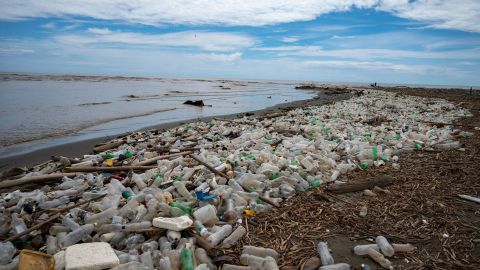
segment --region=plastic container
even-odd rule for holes
[[[395,252],[393,247],[390,244],[386,238],[382,236],[377,236],[376,239],[376,243],[378,246],[380,250],[385,256],[389,257],[393,256]]]
[[[11,262],[13,257],[16,252],[16,248],[14,246],[11,242],[0,242],[0,265],[4,265],[7,264]]]
[[[28,270],[32,269],[39,270],[54,270],[55,267],[54,258],[52,255],[34,251],[24,249],[20,252],[19,259],[18,270]]]
[[[247,254],[260,257],[265,257],[269,256],[275,259],[276,260],[280,257],[279,253],[273,249],[260,247],[250,246],[243,246],[243,249],[242,254]]]
[[[94,224],[86,224],[73,231],[69,233],[61,240],[60,245],[63,248],[70,246],[79,242],[84,236],[88,235],[93,232],[94,228]]]
[[[239,225],[227,238],[225,238],[221,245],[222,248],[229,248],[233,246],[239,240],[245,235],[246,231],[246,230],[243,226]]]
[[[184,230],[189,227],[192,226],[193,222],[191,218],[187,216],[181,216],[179,217],[172,218],[160,217],[154,218],[152,224],[155,227],[167,229],[169,230],[180,231]]]
[[[375,250],[370,248],[371,249],[368,249],[367,253],[372,260],[373,260],[382,266],[383,268],[388,269],[393,269],[393,267],[390,261],[384,257],[381,253]]]
[[[319,243],[318,241],[317,247],[320,259],[323,266],[330,265],[334,264],[334,261],[332,255],[331,255],[326,242],[324,242],[320,241]]]
[[[348,264],[346,263],[336,263],[338,264],[334,264],[323,266],[322,266],[317,270],[349,270],[353,268]]]
[[[229,235],[231,234],[232,230],[232,226],[228,224],[223,226],[222,226],[220,230],[214,233],[207,237],[207,241],[213,246],[215,247],[216,246],[224,239]]]
[[[379,248],[377,244],[369,244],[365,245],[358,245],[354,247],[353,246],[352,252],[356,255],[362,256],[368,254],[368,249],[373,249],[377,251],[379,251]]]
[[[216,208],[212,205],[208,204],[200,208],[193,212],[193,215],[195,219],[206,225],[212,225],[216,223],[218,221],[217,212]]]

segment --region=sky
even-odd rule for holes
[[[377,82],[381,83],[480,86],[480,0],[236,0],[43,0],[0,0],[0,72],[21,72],[104,75],[207,78],[265,79],[334,82]]]

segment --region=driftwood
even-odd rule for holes
[[[167,155],[159,156],[149,159],[137,163],[134,165],[143,166],[148,165],[154,163],[158,160],[166,159],[169,158],[174,157],[187,155],[192,153],[192,151],[185,151],[183,152],[175,153]]]
[[[65,170],[69,172],[109,172],[128,171],[132,170],[135,171],[143,171],[156,168],[156,166],[117,166],[115,167],[66,167]]]
[[[95,147],[93,150],[96,153],[102,152],[119,146],[123,144],[125,142],[122,140],[118,141],[111,141],[101,145]]]
[[[25,231],[22,232],[18,234],[12,236],[6,239],[5,241],[12,241],[17,239],[23,236],[28,234],[33,231],[38,229],[60,217],[61,213],[82,205],[85,204],[89,203],[98,199],[106,196],[106,194],[105,194],[83,202],[78,202],[75,204],[71,206],[56,210],[54,215],[48,219],[38,224],[33,226]]]
[[[38,176],[34,176],[26,177],[18,179],[10,180],[5,180],[1,182],[0,183],[0,189],[23,185],[27,184],[40,183],[63,178],[64,176],[71,177],[75,176],[77,174],[75,173],[55,173],[51,174]]]
[[[382,176],[380,176],[371,180],[342,184],[338,184],[332,185],[327,188],[327,190],[333,193],[339,194],[352,192],[361,191],[366,189],[370,189],[376,186],[381,187],[387,186],[393,184],[394,180],[393,177],[386,175]]]
[[[448,123],[437,122],[427,121],[420,121],[419,119],[419,122],[433,125],[437,126],[439,128],[446,126],[454,126],[465,127],[469,127],[474,128],[478,126],[473,125],[460,124]]]

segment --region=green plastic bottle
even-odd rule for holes
[[[184,205],[179,203],[174,201],[175,202],[170,202],[169,205],[173,207],[179,208],[180,209],[185,213],[191,216],[192,214],[192,208],[188,207],[190,206]]]
[[[193,253],[191,249],[189,248],[183,248],[180,254],[180,260],[182,268],[182,270],[194,270],[194,262]]]

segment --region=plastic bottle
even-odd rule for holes
[[[302,270],[316,270],[321,266],[321,262],[319,258],[317,257],[310,257],[304,264]]]
[[[182,268],[182,270],[194,270],[194,258],[192,250],[188,245],[186,248],[183,248],[180,254],[180,261]]]
[[[235,243],[245,235],[246,231],[246,229],[242,226],[240,225],[223,241],[221,247],[224,248],[229,248],[236,244]]]
[[[169,257],[165,257],[167,256],[163,257],[162,257],[159,262],[159,269],[166,270],[172,270],[172,265],[171,265]]]
[[[70,246],[79,242],[84,236],[88,235],[93,232],[94,228],[94,224],[86,224],[71,232],[66,235],[62,240],[60,244],[61,247],[64,248]]]
[[[17,213],[12,213],[11,218],[11,226],[13,230],[14,230],[16,234],[19,234],[27,230],[27,228],[22,218],[19,217]]]
[[[393,269],[391,262],[387,259],[379,252],[373,249],[368,249],[367,253],[370,257],[371,259],[375,261],[383,267],[383,268],[388,269]]]
[[[322,266],[317,270],[350,270],[351,268],[351,266],[349,264],[345,263],[336,263],[338,264],[334,264],[323,266]]]
[[[2,265],[9,264],[12,260],[13,257],[16,252],[16,248],[14,246],[11,242],[0,242],[0,265]]]
[[[226,222],[231,223],[235,222],[238,218],[237,212],[236,212],[234,207],[235,205],[232,198],[231,200],[230,198],[225,201],[225,205],[226,209],[224,213],[223,212],[223,217]]]
[[[149,251],[145,252],[143,252],[140,256],[140,260],[142,264],[148,268],[149,270],[153,270],[154,268],[153,262],[151,254],[151,252]]]
[[[252,246],[243,246],[243,250],[242,253],[256,256],[261,257],[265,257],[269,256],[275,259],[276,261],[279,257],[279,253],[278,252],[274,250],[269,248],[265,248]]]
[[[366,206],[362,206],[360,210],[359,216],[361,217],[365,217],[367,216],[367,212],[368,210]]]
[[[65,216],[62,221],[62,223],[72,231],[79,228],[81,226],[77,223],[72,219],[66,216]]]
[[[197,221],[194,222],[195,229],[198,234],[203,237],[208,237],[210,234],[208,230],[201,222],[197,220]]]
[[[378,246],[380,250],[385,256],[389,257],[393,256],[395,252],[393,248],[388,241],[384,236],[377,236],[376,239],[376,243]]]
[[[355,255],[363,256],[368,254],[368,249],[373,249],[377,251],[379,251],[379,248],[377,244],[369,244],[365,245],[358,245],[354,247],[353,248],[352,250]]]
[[[193,198],[192,194],[187,190],[185,186],[185,182],[183,181],[175,181],[173,184],[179,194],[183,197],[188,200],[192,200]]]
[[[55,236],[49,235],[48,234],[46,241],[46,248],[47,254],[54,255],[58,250],[59,249],[57,245],[57,240]]]
[[[331,255],[326,242],[320,241],[317,245],[318,252],[323,266],[330,265],[334,264],[334,261],[332,255]]]
[[[173,243],[177,243],[180,240],[181,236],[180,232],[171,230],[168,230],[166,234],[169,242]]]
[[[64,196],[56,199],[44,202],[39,203],[39,207],[44,210],[67,204],[70,200],[68,196]]]
[[[190,207],[183,204],[181,204],[177,202],[171,202],[168,204],[172,207],[178,208],[178,209],[182,210],[185,214],[192,215],[192,209]]]
[[[129,232],[133,232],[142,230],[150,228],[152,225],[150,221],[142,221],[144,222],[133,223],[127,224],[123,226],[123,231]]]
[[[132,177],[133,182],[135,183],[139,190],[142,190],[147,187],[147,185],[142,178],[141,175],[135,174],[133,174]]]
[[[194,253],[198,263],[201,264],[206,264],[210,270],[216,270],[217,268],[213,263],[209,256],[208,255],[205,249],[199,247],[197,248],[196,248]]]
[[[159,250],[163,253],[161,254],[165,254],[167,251],[172,249],[172,244],[168,239],[166,236],[161,236],[158,241],[159,245]]]
[[[200,208],[193,212],[194,219],[199,221],[203,224],[207,225],[211,224],[215,224],[218,221],[217,212],[216,208],[212,205],[208,204]]]
[[[416,247],[411,244],[392,244],[392,246],[395,252],[402,253],[411,253],[415,251],[416,249]]]
[[[85,218],[85,222],[88,223],[94,223],[102,221],[105,221],[112,218],[113,216],[117,215],[118,211],[116,208],[112,207],[99,213],[88,216]]]
[[[216,246],[232,232],[232,226],[228,224],[223,226],[222,226],[220,230],[207,237],[207,241],[213,246],[215,247]]]

